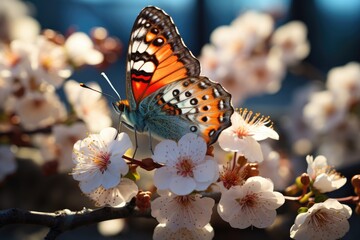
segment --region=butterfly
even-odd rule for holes
[[[143,9],[136,19],[132,29],[128,48],[126,78],[126,100],[120,100],[112,104],[123,117],[126,124],[135,130],[135,138],[137,132],[150,132],[150,139],[152,133],[166,139],[178,140],[187,133],[194,133],[204,138],[208,145],[215,142],[222,130],[231,125],[230,118],[234,110],[231,104],[231,95],[218,83],[213,82],[204,76],[200,76],[200,63],[185,45],[171,17],[157,7],[150,6]]]

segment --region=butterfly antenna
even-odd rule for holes
[[[121,98],[119,94],[116,90],[107,76],[103,71],[101,74],[105,79],[116,94],[118,97],[120,101],[121,99]]]
[[[95,89],[86,85],[87,84],[81,83],[80,82],[80,86],[84,88],[89,89],[93,91],[97,92],[101,94],[109,97],[115,100],[116,101],[118,100],[113,96],[108,94]]]

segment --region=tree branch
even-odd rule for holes
[[[117,208],[105,207],[93,210],[85,208],[80,211],[71,211],[67,209],[61,210],[54,213],[30,211],[16,208],[8,209],[0,211],[0,227],[11,224],[33,224],[50,227],[50,230],[45,238],[46,239],[54,239],[64,232],[82,226],[100,222],[102,221],[120,218],[133,217],[150,217],[150,209],[146,211],[140,211],[135,208],[135,202],[134,199],[130,203],[123,207]]]

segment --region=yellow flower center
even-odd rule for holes
[[[93,161],[99,168],[102,173],[104,173],[106,170],[108,166],[111,162],[110,160],[111,154],[106,152],[101,152],[99,153],[93,157]]]
[[[259,112],[253,115],[253,111],[248,111],[248,109],[244,109],[240,108],[239,113],[243,119],[245,123],[233,131],[235,136],[236,136],[241,139],[245,137],[254,135],[253,130],[254,129],[261,126],[266,126],[266,124],[271,123],[270,128],[272,128],[272,124],[269,116],[265,117],[266,116],[261,116]]]

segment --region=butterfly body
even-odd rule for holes
[[[231,125],[230,117],[233,112],[231,104],[231,96],[220,84],[213,82],[206,77],[200,75],[200,65],[198,61],[186,47],[181,38],[171,18],[161,10],[155,7],[145,7],[135,21],[130,39],[127,62],[127,73],[126,86],[127,100],[122,100],[116,103],[117,108],[121,111],[126,122],[133,127],[135,131],[142,132],[148,131],[163,138],[177,140],[187,133],[191,132],[203,137],[209,145],[215,142],[221,131]]]

